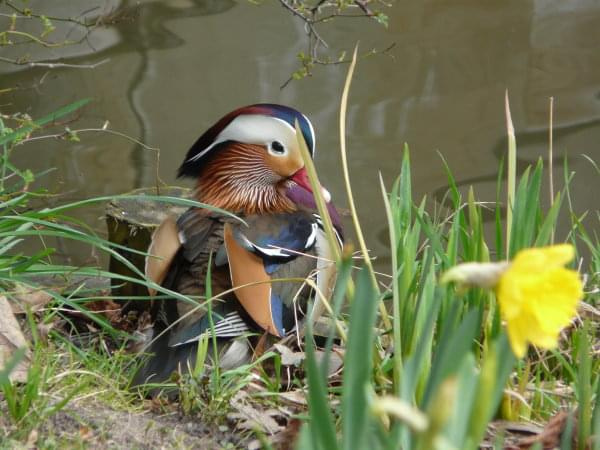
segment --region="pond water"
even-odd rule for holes
[[[385,270],[388,260],[387,235],[378,177],[380,171],[389,187],[398,174],[404,142],[410,145],[415,196],[440,200],[448,185],[440,154],[447,160],[462,189],[473,185],[478,201],[494,201],[498,163],[505,151],[504,92],[508,88],[517,135],[520,169],[547,155],[548,97],[554,96],[556,189],[562,187],[562,156],[569,154],[569,167],[577,173],[571,189],[579,211],[598,208],[592,194],[599,186],[600,177],[582,154],[600,160],[600,51],[600,3],[594,0],[474,1],[398,1],[385,11],[389,17],[388,29],[369,19],[342,19],[319,26],[332,54],[351,49],[359,39],[362,53],[395,45],[388,52],[360,59],[354,76],[348,111],[347,135],[350,169],[354,193],[369,247],[379,256],[378,266]],[[5,58],[29,52],[32,59],[56,60],[70,64],[91,64],[108,60],[94,69],[23,67],[0,62],[0,89],[18,88],[0,96],[0,112],[24,111],[38,118],[68,103],[88,96],[94,99],[71,128],[100,128],[107,120],[110,128],[160,150],[159,177],[167,183],[178,183],[174,173],[191,143],[221,115],[239,106],[259,102],[276,102],[296,107],[312,118],[317,134],[317,166],[322,180],[342,208],[346,205],[340,169],[338,127],[339,99],[348,65],[316,66],[313,76],[280,87],[298,66],[297,53],[307,48],[304,24],[274,1],[257,4],[241,0],[159,0],[155,1],[57,0],[50,2],[38,0],[27,3],[35,11],[61,16],[103,17],[98,27],[80,44],[58,49],[44,49],[16,46],[0,49]],[[156,184],[158,152],[113,134],[87,132],[78,143],[47,139],[19,147],[14,157],[19,166],[41,171],[53,166],[56,170],[39,182],[52,191],[66,193],[55,202],[123,192]],[[59,29],[48,38],[78,40],[83,31],[68,23],[57,23]],[[98,231],[104,228],[101,207],[77,213]],[[74,263],[85,263],[91,255],[66,248]]]

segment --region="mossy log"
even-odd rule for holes
[[[161,202],[152,199],[137,198],[133,199],[117,199],[108,204],[106,210],[106,217],[109,241],[131,249],[146,252],[149,246],[152,234],[156,228],[164,219],[170,215],[178,216],[185,211],[188,207]],[[130,310],[144,311],[149,308],[150,302],[143,299],[149,295],[146,287],[142,284],[113,279],[111,283],[112,295],[118,303],[122,304],[124,313]],[[146,188],[133,191],[131,195],[142,196],[149,195],[153,196],[158,195],[186,198],[190,196],[191,190],[179,187],[163,187],[158,193],[156,188]],[[124,264],[112,255],[109,264],[109,271],[121,275],[139,279],[140,277]],[[144,272],[145,256],[116,248],[118,253],[129,261],[140,271]]]
[[[53,291],[65,296],[71,295],[76,298],[80,297],[96,295],[96,296],[108,294],[110,287],[110,282],[108,278],[103,276],[83,275],[75,273],[66,273],[53,275],[37,274],[29,277],[29,281],[40,289]]]

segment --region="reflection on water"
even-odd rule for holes
[[[500,2],[417,0],[396,3],[389,11],[389,30],[367,20],[339,21],[320,28],[332,51],[350,47],[360,37],[362,49],[383,48],[396,44],[391,54],[360,59],[351,91],[347,126],[351,173],[357,203],[370,246],[378,256],[381,270],[386,266],[385,222],[376,175],[380,170],[389,186],[398,173],[403,142],[410,145],[416,199],[426,195],[440,202],[446,189],[446,177],[438,152],[444,156],[463,190],[472,184],[479,201],[494,201],[498,164],[505,151],[503,98],[505,89],[509,89],[519,148],[519,169],[547,155],[548,96],[555,96],[555,180],[560,180],[564,155],[569,155],[569,167],[578,173],[570,189],[581,211],[598,207],[589,194],[590,186],[598,186],[598,175],[580,154],[599,159],[600,125],[600,56],[596,44],[600,38],[600,4],[591,0],[572,2],[541,0]],[[248,1],[192,0],[101,2],[94,0],[75,2],[64,0],[52,2],[57,14],[76,15],[101,3],[101,9],[92,9],[87,16],[108,17],[81,45],[52,51],[51,56],[76,65],[111,59],[94,70],[20,68],[0,63],[0,87],[19,86],[20,90],[0,96],[1,112],[25,111],[36,118],[71,101],[90,96],[96,99],[73,128],[99,127],[108,119],[111,127],[161,150],[159,177],[173,183],[175,171],[191,142],[220,115],[238,106],[262,101],[288,103],[313,118],[317,134],[317,163],[322,178],[340,205],[344,202],[339,166],[337,127],[339,97],[346,69],[343,65],[317,68],[313,77],[292,83],[284,91],[278,88],[297,67],[296,53],[305,49],[303,25],[274,2],[257,6]],[[51,167],[58,168],[43,184],[74,198],[117,193],[156,183],[156,153],[119,137],[97,133],[82,135],[82,142],[43,141],[18,149],[17,163],[38,171]],[[101,230],[100,209],[82,213],[83,219]],[[31,1],[32,9],[42,11],[47,2]],[[82,32],[59,28],[57,33]]]

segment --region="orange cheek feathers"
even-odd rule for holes
[[[224,230],[224,237],[231,275],[232,285],[235,289],[235,294],[242,306],[256,323],[270,334],[281,337],[274,322],[271,310],[271,292],[270,277],[265,271],[262,259],[243,248],[235,240],[230,225],[226,224]]]

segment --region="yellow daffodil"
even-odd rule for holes
[[[546,247],[525,249],[519,252],[511,263],[469,263],[456,266],[443,275],[442,282],[452,281],[487,288],[494,287],[499,304],[501,316],[506,324],[509,341],[516,356],[521,357],[525,354],[528,342],[545,349],[556,347],[560,330],[569,324],[576,313],[576,307],[583,294],[582,282],[577,272],[563,266],[574,258],[574,250],[571,245],[564,244]]]
[[[496,287],[496,292],[502,317],[506,322],[507,330],[512,349],[516,356],[521,357],[525,354],[528,342],[540,347],[548,349],[556,346],[560,330],[569,324],[576,313],[577,304],[582,296],[582,283],[577,272],[562,267],[574,258],[574,248],[570,245],[564,244],[547,247],[526,249],[518,253],[507,270],[502,274]]]

